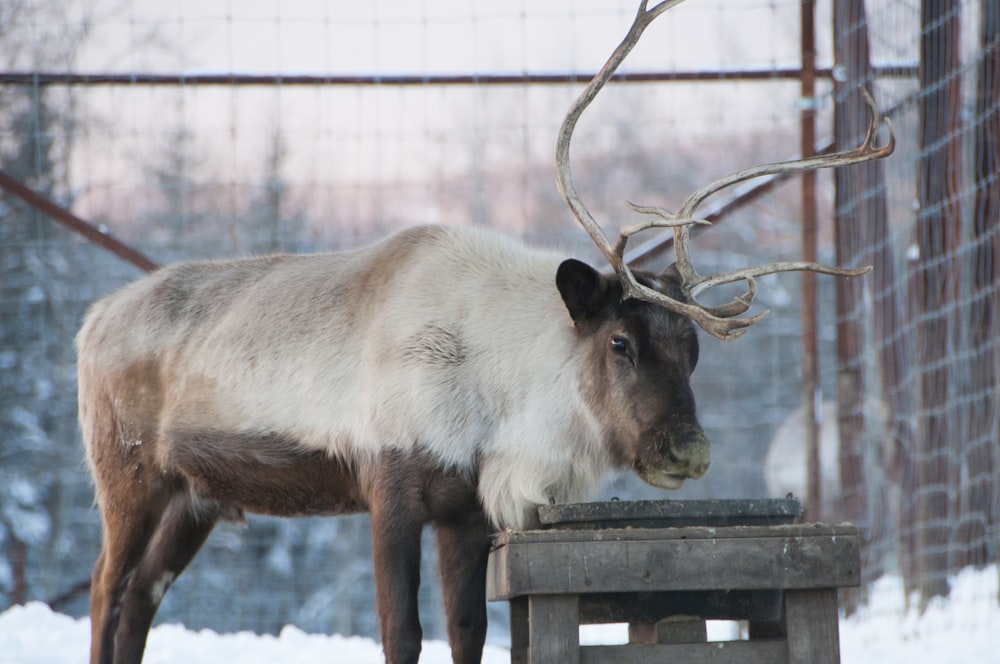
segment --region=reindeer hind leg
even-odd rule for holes
[[[176,493],[168,504],[139,562],[129,580],[122,596],[121,614],[115,633],[115,664],[137,662],[141,661],[152,620],[167,590],[198,552],[219,518],[219,510],[202,506],[196,511],[186,493]]]
[[[133,497],[132,501],[102,500],[103,541],[101,551],[94,568],[91,587],[91,664],[112,664],[116,661],[114,641],[120,618],[125,591],[161,518],[166,502],[165,498],[145,495],[145,500],[140,497]]]

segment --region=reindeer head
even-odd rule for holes
[[[621,372],[606,371],[593,394],[609,395],[602,406],[616,426],[608,439],[620,441],[622,459],[646,482],[664,488],[677,488],[685,478],[699,478],[709,466],[709,443],[698,423],[688,380],[699,354],[692,321],[716,338],[727,340],[738,336],[768,313],[746,316],[757,292],[755,277],[785,271],[809,271],[841,276],[860,276],[872,268],[847,269],[806,262],[780,262],[704,277],[696,272],[689,251],[689,226],[710,223],[695,216],[697,208],[707,197],[729,186],[757,177],[854,164],[887,156],[894,150],[894,137],[888,121],[881,120],[871,96],[863,90],[872,113],[866,140],[854,150],[749,168],[711,182],[689,196],[676,213],[661,208],[628,204],[633,210],[652,218],[625,227],[613,245],[581,200],[574,187],[569,160],[570,141],[578,119],[637,42],[649,22],[682,0],[666,0],[647,10],[647,0],[642,1],[628,34],[567,112],[558,136],[556,153],[559,191],[574,215],[614,270],[613,277],[582,276],[583,270],[567,261],[560,270],[558,285],[579,327],[588,309],[572,302],[599,303],[604,314],[589,326],[597,366],[621,367]],[[624,258],[628,238],[646,229],[672,227],[676,260],[661,275],[634,274]],[[710,307],[701,305],[695,297],[710,287],[739,281],[746,282],[747,292],[724,305]],[[641,362],[628,333],[626,321],[640,329],[646,354]],[[877,146],[878,128],[885,123],[889,136],[886,145]],[[579,284],[588,281],[599,286],[581,289]]]

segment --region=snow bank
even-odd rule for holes
[[[944,662],[983,663],[1000,661],[1000,608],[998,604],[998,568],[994,566],[981,571],[966,570],[951,579],[951,593],[949,599],[934,599],[921,616],[915,607],[905,611],[902,579],[892,576],[883,577],[874,584],[869,603],[855,615],[841,621],[840,636],[843,664],[940,664]],[[910,604],[916,606],[915,598]]]
[[[841,647],[843,664],[939,664],[943,662],[997,662],[1000,628],[997,567],[981,571],[967,571],[952,579],[951,598],[933,602],[923,614],[905,610],[901,580],[886,576],[873,586],[870,603],[854,616],[841,621]],[[286,627],[278,637],[243,633],[221,635],[210,631],[193,632],[174,625],[160,625],[151,632],[145,664],[214,664],[220,661],[237,661],[243,664],[270,664],[277,661],[293,661],[305,664],[336,661],[358,664],[382,664],[380,645],[367,638],[307,634],[292,626]],[[89,619],[75,619],[53,612],[44,604],[34,603],[0,612],[0,664],[85,664],[89,640]],[[424,643],[422,661],[426,664],[447,664],[451,660],[447,645],[437,640]],[[483,659],[484,664],[506,664],[510,657],[505,649],[488,646]],[[623,635],[620,627],[610,627],[603,633],[613,643]],[[602,631],[587,631],[587,643],[602,642]]]
[[[277,637],[250,633],[220,634],[206,630],[194,632],[177,625],[161,625],[153,628],[148,641],[144,664],[216,664],[222,661],[235,661],[244,664],[272,664],[276,662],[296,662],[300,664],[347,662],[354,664],[384,664],[381,647],[369,638],[307,634],[293,626],[286,626]],[[86,664],[88,657],[90,623],[88,618],[74,619],[51,611],[46,604],[35,602],[12,608],[0,614],[0,664]],[[451,663],[450,652],[446,643],[439,641],[424,642],[421,662]],[[509,655],[506,649],[488,646],[483,657],[484,664],[509,664]]]

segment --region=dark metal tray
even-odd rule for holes
[[[539,507],[538,513],[543,528],[566,529],[655,528],[698,526],[722,527],[728,526],[777,525],[792,523],[802,512],[801,502],[793,498],[779,499],[673,500],[612,501],[550,505]]]

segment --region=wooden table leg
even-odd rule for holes
[[[837,589],[815,589],[813,590],[787,590],[784,594],[784,610],[788,649],[788,664],[840,664],[838,611],[837,600]]]
[[[579,631],[579,595],[533,595],[528,597],[528,663],[533,664],[575,664],[579,662],[580,654]]]
[[[528,601],[527,597],[520,596],[509,599],[511,641],[510,654],[511,664],[528,664],[528,646],[529,642],[528,629]]]

